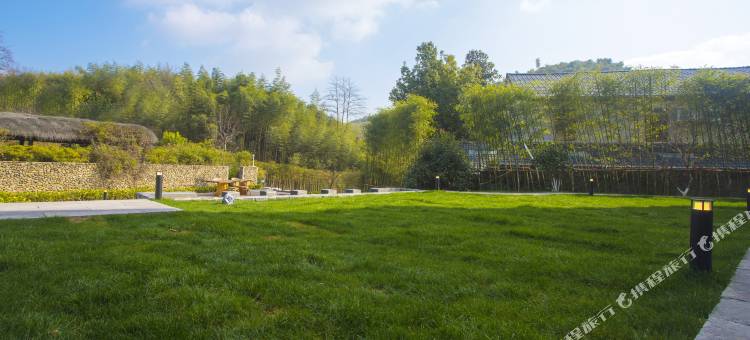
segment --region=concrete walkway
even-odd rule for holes
[[[384,195],[406,193],[424,192],[424,190],[408,189],[401,191],[375,192],[347,193],[325,194],[312,194],[292,195],[287,193],[270,196],[235,196],[235,200],[254,201],[283,200],[291,199],[312,198],[338,198],[359,196],[368,195]],[[219,201],[223,198],[214,196],[213,193],[201,193],[185,192],[169,193],[165,192],[163,198],[168,199],[172,199],[176,201]],[[154,192],[139,192],[137,197],[152,199],[154,196]]]
[[[696,338],[701,340],[712,339],[750,339],[750,248],[743,259],[740,263],[728,287],[723,291],[720,301],[710,315],[707,321]]]
[[[155,202],[143,199],[137,199],[135,200],[106,200],[84,201],[46,202],[20,203],[6,203],[0,204],[0,219],[16,219],[37,218],[61,216],[65,217],[84,216],[150,213],[179,211],[180,209],[175,208]]]

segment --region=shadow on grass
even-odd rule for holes
[[[0,298],[0,319],[9,335],[42,335],[59,326],[64,334],[83,337],[124,336],[240,337],[409,337],[436,338],[487,337],[558,338],[660,267],[687,248],[689,210],[681,206],[543,208],[524,204],[513,207],[449,207],[426,196],[404,201],[318,201],[241,203],[230,207],[215,203],[174,203],[186,211],[166,214],[107,216],[71,220],[63,218],[3,222],[0,232]],[[629,334],[649,338],[680,338],[693,337],[717,300],[750,241],[750,235],[743,229],[718,245],[714,254],[715,273],[699,276],[684,270],[644,298],[637,306],[597,330],[600,336],[612,338]],[[717,225],[740,210],[724,206],[717,211]],[[14,312],[22,308],[36,311],[33,315]]]

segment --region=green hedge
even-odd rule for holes
[[[325,170],[305,168],[289,164],[280,164],[272,162],[255,162],[259,169],[258,181],[265,180],[265,186],[276,187],[280,187],[284,189],[304,189],[311,193],[318,193],[321,189],[334,188],[341,190],[345,188],[363,188],[362,176],[359,171],[353,170],[333,173]]]
[[[0,144],[0,160],[5,161],[19,161],[42,162],[89,162],[90,147],[66,147],[54,144],[47,144],[26,146],[15,144]]]
[[[19,202],[38,202],[61,201],[98,200],[102,199],[104,192],[108,191],[108,199],[112,200],[119,199],[134,199],[137,192],[153,191],[153,188],[142,187],[133,189],[115,189],[109,190],[95,189],[59,191],[37,192],[0,192],[0,203]],[[213,186],[204,186],[202,187],[173,188],[166,191],[180,191],[213,192],[216,188]]]
[[[147,152],[146,159],[148,163],[157,164],[179,164],[202,165],[228,165],[234,161],[234,157],[232,153],[224,150],[217,149],[207,144],[201,143],[182,143],[184,144],[165,145],[155,147]]]
[[[232,165],[238,163],[248,163],[252,158],[252,154],[246,151],[237,152],[235,153],[215,148],[207,143],[184,143],[158,146],[149,150],[146,155],[146,162],[154,164],[214,165]],[[0,144],[0,160],[5,161],[65,162],[90,162],[91,147],[84,147],[76,146],[68,147],[55,144],[40,144],[29,146],[14,144]]]
[[[95,189],[89,190],[52,191],[48,192],[0,192],[0,203],[11,202],[33,202],[56,201],[101,200],[105,190]],[[134,199],[137,191],[143,191],[135,189],[119,189],[115,190],[108,190],[109,199]]]
[[[252,158],[252,153],[245,151],[235,152],[231,152],[215,148],[210,143],[199,143],[183,142],[183,143],[158,146],[148,151],[146,158],[147,162],[153,164],[176,164],[199,165],[226,165],[230,166],[230,176],[237,176],[240,164],[249,164]]]

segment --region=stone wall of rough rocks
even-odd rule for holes
[[[38,162],[0,162],[0,191],[11,192],[60,191],[66,190],[118,188],[154,187],[156,171],[162,171],[164,178],[164,189],[207,185],[203,180],[218,178],[228,179],[229,167],[226,166],[146,164],[137,178],[117,178],[106,183],[100,179],[96,164],[92,163]],[[255,172],[257,178],[257,167]]]
[[[242,166],[240,169],[240,173],[242,178],[245,179],[249,179],[252,184],[257,184],[258,180],[258,175],[259,171],[257,166]]]

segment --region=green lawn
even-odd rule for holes
[[[559,338],[688,248],[689,203],[684,199],[569,196],[489,196],[432,192],[341,198],[239,203],[228,207],[215,202],[167,202],[185,210],[180,213],[86,218],[0,221],[0,336],[11,338],[43,337],[98,338],[389,338]],[[750,243],[750,226],[744,226],[714,249],[714,273],[702,275],[683,269],[596,329],[590,338],[625,339],[683,339],[695,337]],[[744,203],[719,201],[715,221],[719,225],[744,208]]]

